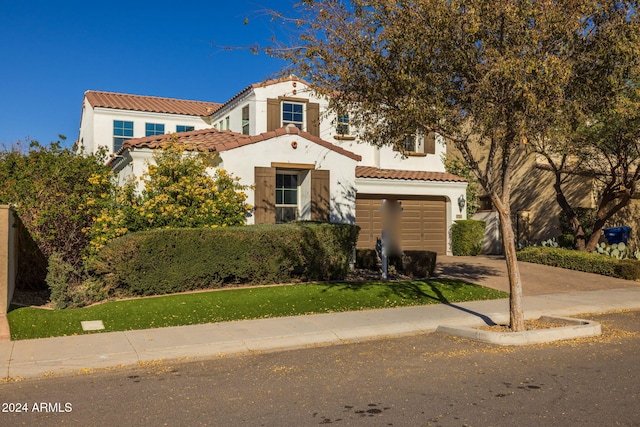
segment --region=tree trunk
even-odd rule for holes
[[[600,237],[602,233],[602,228],[597,229],[597,231],[594,227],[594,231],[591,237],[586,245],[585,250],[588,252],[592,252],[596,249],[595,248],[599,241]]]
[[[556,195],[556,200],[559,205],[566,216],[571,225],[575,241],[575,246],[576,250],[585,251],[586,241],[584,230],[575,212],[567,200],[562,189],[561,185],[560,172],[556,172],[556,180],[554,184],[554,188]]]
[[[516,254],[516,249],[515,238],[511,218],[508,213],[504,213],[498,210],[500,221],[505,259],[506,259],[507,270],[510,288],[510,327],[513,332],[520,332],[525,330],[524,321],[524,315],[522,303],[522,284]]]

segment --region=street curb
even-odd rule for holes
[[[562,324],[568,325],[546,329],[540,329],[517,332],[497,332],[486,330],[463,327],[438,326],[435,332],[499,345],[506,346],[537,344],[565,340],[597,336],[601,335],[601,326],[598,322],[587,320],[564,317],[546,316],[542,316],[537,320],[544,322]]]

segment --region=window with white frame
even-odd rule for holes
[[[192,131],[195,129],[194,126],[181,125],[177,125],[176,128],[176,132],[185,132]]]
[[[242,134],[247,135],[249,135],[250,131],[250,118],[249,105],[247,105],[242,108]]]
[[[289,124],[293,124],[301,130],[305,129],[304,128],[304,105],[303,103],[284,101],[282,104],[282,126],[286,126]]]
[[[349,115],[347,114],[339,114],[337,120],[337,124],[336,128],[337,134],[343,136],[350,135],[350,128]]]
[[[417,152],[417,140],[416,135],[406,135],[402,145],[402,151],[412,153]]]
[[[407,155],[424,155],[424,135],[417,133],[419,134],[412,134],[406,135],[400,143],[395,149]]]
[[[133,138],[133,126],[134,126],[132,121],[113,120],[113,151],[116,152],[120,149],[125,141],[129,139]]]
[[[276,213],[276,223],[284,223],[293,221],[298,219],[298,197],[299,193],[298,188],[298,172],[277,172],[275,189],[276,193],[275,203]]]
[[[160,135],[164,134],[164,124],[150,123],[146,123],[145,126],[145,136],[151,136]]]

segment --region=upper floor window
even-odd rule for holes
[[[149,123],[145,123],[145,136],[151,136],[160,135],[164,134],[164,124]]]
[[[347,114],[338,115],[336,130],[338,135],[344,136],[346,135],[350,135],[350,130],[349,115]]]
[[[250,120],[249,105],[247,105],[242,108],[242,134],[247,135],[249,135],[250,131]]]
[[[416,153],[421,152],[421,140],[415,135],[407,135],[404,140],[401,147],[402,151],[406,153]]]
[[[178,125],[176,127],[176,132],[185,132],[192,131],[195,129],[194,126]]]
[[[121,148],[125,140],[133,138],[133,122],[129,121],[114,120],[113,125],[113,151],[116,152]]]
[[[408,156],[425,156],[428,154],[435,154],[436,136],[435,132],[418,132],[415,134],[406,135],[404,139],[395,147],[395,151],[399,151]]]
[[[230,116],[227,116],[225,119],[225,128],[226,130],[230,130]]]
[[[277,98],[267,98],[267,131],[272,131],[291,124],[305,131],[314,136],[320,136],[320,107],[319,103],[313,102],[309,102],[309,100],[301,98],[288,98],[281,97]]]
[[[300,103],[288,102],[282,102],[282,126],[286,126],[289,124],[293,124],[301,130],[303,130],[304,126],[304,104]]]

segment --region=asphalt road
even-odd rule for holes
[[[76,376],[30,380],[0,384],[0,426],[74,426],[201,426],[310,426],[324,424],[366,426],[640,426],[640,311],[586,317],[602,322],[604,333],[602,337],[523,347],[501,347],[434,334],[283,352],[185,363],[160,363],[141,367],[97,372]]]

